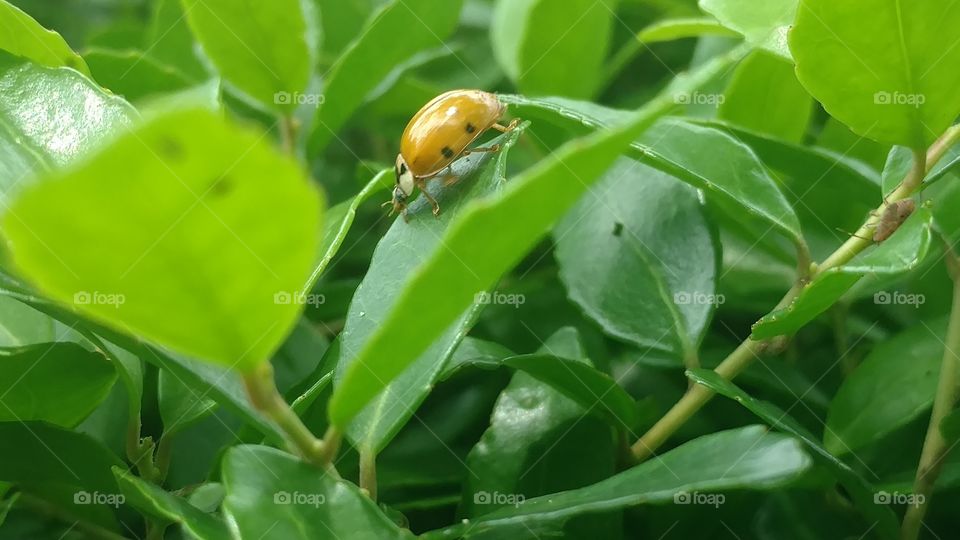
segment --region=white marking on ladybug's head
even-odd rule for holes
[[[414,181],[414,176],[407,165],[402,155],[397,156],[395,172],[396,174],[396,183],[395,192],[400,191],[405,197],[409,197],[413,192],[415,186]]]

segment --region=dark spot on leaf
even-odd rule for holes
[[[622,222],[616,222],[614,226],[613,233],[613,235],[618,237],[622,234],[624,226]]]
[[[475,125],[474,127],[471,123],[467,123],[466,128],[466,132],[471,134],[475,132],[476,130]]]
[[[161,157],[168,161],[180,160],[184,154],[184,150],[181,144],[173,138],[163,137],[157,140],[157,149]]]
[[[213,181],[209,186],[207,190],[208,194],[214,197],[219,198],[224,196],[232,190],[233,183],[229,176],[220,176]]]
[[[441,151],[443,155],[445,158],[450,159],[454,157],[454,152],[450,147],[444,146]]]

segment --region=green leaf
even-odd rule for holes
[[[492,500],[491,494],[503,494],[516,500],[586,486],[610,476],[614,470],[614,440],[608,427],[595,419],[585,418],[596,399],[585,406],[527,373],[516,373],[500,395],[492,413],[489,427],[466,458],[466,469],[473,473],[467,475],[461,507],[464,515],[474,517],[492,512],[510,502],[505,499]],[[547,356],[570,358],[569,365],[576,364],[592,370],[575,329],[565,327],[548,338],[537,354],[527,357],[542,358]],[[592,441],[591,453],[584,453],[581,446],[583,439]],[[549,473],[562,465],[565,474]],[[542,375],[546,370],[533,368]],[[595,527],[603,527],[603,523],[595,523]]]
[[[908,147],[896,146],[891,149],[881,175],[882,181],[882,194],[888,195],[898,187],[911,170],[915,154]],[[924,180],[924,190],[946,176],[960,166],[960,146],[954,145],[947,149],[944,155],[927,174]]]
[[[358,0],[347,2],[340,0],[317,0],[317,4],[322,16],[323,36],[324,34],[323,47],[324,56],[334,58],[357,36],[362,34],[364,24],[376,5],[375,0]]]
[[[222,475],[227,494],[223,504],[223,512],[241,538],[252,538],[265,540],[284,539],[346,538],[361,540],[409,539],[413,537],[409,531],[401,530],[385,516],[369,498],[348,482],[333,478],[317,468],[275,449],[261,446],[246,445],[233,447],[227,451],[223,464]]]
[[[497,140],[502,149],[494,155],[481,154],[458,161],[452,174],[461,178],[456,184],[438,193],[439,182],[435,182],[434,191],[444,212],[437,218],[433,217],[425,198],[421,197],[408,208],[409,222],[398,218],[379,242],[364,278],[354,294],[340,340],[341,352],[336,371],[335,381],[338,385],[369,338],[378,331],[381,323],[404,290],[397,286],[399,279],[414,271],[433,252],[442,248],[442,237],[472,199],[487,197],[504,189],[506,165],[510,150],[527,125],[522,126]],[[387,385],[383,392],[359,414],[346,433],[351,442],[361,450],[375,453],[380,451],[415,412],[417,407],[426,397],[462,338],[472,326],[484,304],[484,289],[478,289],[469,307],[401,375]]]
[[[316,57],[316,30],[305,13],[300,0],[277,0],[269,2],[237,2],[233,0],[181,0],[190,27],[207,55],[227,82],[262,105],[285,114],[290,114],[298,103],[293,96],[306,90]]]
[[[763,219],[796,242],[803,240],[799,222],[794,211],[767,170],[750,148],[735,138],[718,130],[710,129],[680,118],[663,118],[631,146],[631,156],[645,164],[666,173],[707,192],[724,203],[724,207],[737,216],[744,210]],[[549,111],[559,120],[574,121],[594,130],[617,125],[628,113],[594,104],[559,98],[542,98],[534,99],[511,95],[501,97],[505,102],[519,106],[520,111],[531,110]],[[672,92],[673,97],[694,94],[692,90]]]
[[[871,250],[860,255],[845,265],[829,269],[815,278],[805,286],[789,305],[768,314],[754,324],[751,338],[757,340],[782,335],[792,334],[829,308],[862,277],[867,274],[882,275],[892,275],[901,274],[914,268],[924,259],[930,246],[931,236],[930,228],[932,216],[929,208],[921,207],[889,238]]]
[[[180,382],[187,386],[201,403],[205,397],[209,397],[218,404],[226,407],[238,415],[264,435],[281,438],[279,430],[258,411],[250,402],[240,376],[235,372],[225,367],[211,364],[173,353],[168,354],[149,347],[144,347],[143,359],[169,372]]]
[[[727,123],[713,120],[691,119],[696,124],[711,127],[725,132],[749,146],[768,167],[785,173],[792,177],[802,178],[807,177],[804,185],[808,190],[811,186],[811,179],[821,179],[823,183],[852,183],[865,192],[872,192],[879,182],[879,176],[873,168],[855,159],[819,146],[806,146],[794,143]]]
[[[300,292],[307,295],[338,251],[351,227],[356,215],[357,208],[372,195],[391,186],[393,182],[393,169],[385,169],[374,176],[357,195],[328,209],[316,261],[312,273]]]
[[[713,18],[705,17],[696,18],[685,18],[669,19],[658,21],[646,27],[637,34],[636,41],[648,44],[706,35],[737,36]]]
[[[746,489],[764,490],[777,488],[797,478],[810,468],[811,460],[796,439],[772,433],[760,426],[748,427],[719,432],[700,437],[662,455],[590,486],[526,500],[515,507],[509,506],[452,528],[421,536],[426,540],[463,536],[467,538],[496,532],[506,539],[510,534],[526,536],[528,530],[541,531],[557,522],[585,513],[608,511],[641,504],[661,504],[688,497],[691,493]]]
[[[394,67],[421,51],[443,44],[443,40],[456,28],[463,0],[390,0],[371,16],[359,34],[330,69],[325,81],[324,102],[318,109],[309,144],[311,154],[318,153],[334,138],[356,110],[363,104],[368,94],[390,74]]]
[[[946,321],[938,321],[928,324],[922,321],[919,325],[908,329],[875,347],[854,372],[845,379],[833,400],[828,413],[824,441],[826,448],[835,455],[848,454],[880,440],[886,435],[912,421],[931,407],[936,391],[940,365],[944,350],[943,339],[946,332]]]
[[[556,255],[562,279],[571,298],[609,334],[641,347],[681,358],[696,357],[697,348],[718,301],[715,291],[718,254],[696,190],[661,173],[629,159],[620,159],[601,179],[586,197],[580,200],[555,228]],[[680,242],[685,246],[680,252],[675,249]]]
[[[85,77],[73,70],[64,68],[50,69],[0,54],[0,155],[13,157],[19,162],[0,165],[2,197],[0,201],[7,203],[12,194],[30,184],[34,172],[41,172],[50,167],[62,166],[80,155],[97,147],[119,130],[131,124],[138,114],[129,104],[120,98],[109,95]]]
[[[29,15],[5,0],[0,0],[0,48],[44,66],[51,67],[68,67],[89,75],[87,67],[83,60],[66,42],[59,34],[43,27]]]
[[[48,295],[94,319],[125,332],[131,332],[188,355],[244,370],[268,359],[295,322],[301,307],[289,297],[305,283],[314,254],[320,213],[318,196],[294,160],[280,155],[258,136],[229,124],[214,113],[201,110],[179,110],[151,120],[81,164],[67,168],[23,192],[3,218],[3,228],[10,243],[15,264]],[[190,272],[177,270],[188,263]]]
[[[945,5],[936,1],[906,2],[899,0],[866,0],[855,5],[831,0],[806,0],[800,3],[795,25],[790,36],[790,47],[796,60],[798,78],[832,116],[843,122],[858,134],[885,143],[924,149],[946,129],[960,113],[960,94],[954,91],[960,83],[960,48],[944,46],[942,36],[960,25],[960,4]]]
[[[218,403],[230,409],[264,434],[280,438],[280,434],[276,427],[262,416],[250,403],[239,375],[229,369],[192,359],[184,356],[166,352],[145,344],[134,338],[78,316],[76,312],[68,310],[46,300],[25,293],[3,290],[3,294],[17,299],[59,322],[74,328],[91,341],[114,362],[128,387],[131,398],[131,415],[138,414],[143,381],[140,359],[172,373],[180,381],[191,387],[196,395],[208,396]],[[6,277],[0,271],[0,278]],[[106,342],[98,336],[105,336]]]
[[[541,354],[513,355],[501,360],[502,365],[522,371],[574,401],[589,412],[594,413],[608,420],[613,427],[620,429],[632,429],[636,419],[636,404],[632,397],[611,377],[585,363],[553,355]]]
[[[760,133],[770,134],[783,140],[799,143],[804,137],[813,112],[813,100],[796,78],[792,63],[764,51],[756,51],[738,66],[724,94],[724,100],[719,109],[719,118]]]
[[[555,3],[545,0],[499,0],[495,6],[490,36],[495,56],[500,65],[523,93],[535,95],[561,95],[579,98],[589,98],[596,92],[609,47],[617,2],[596,2],[592,0],[565,0],[564,9],[558,9]]]
[[[38,344],[16,349],[0,349],[0,422],[15,421],[43,421],[66,427],[73,427],[91,413],[97,405],[105,399],[117,377],[117,373],[113,365],[100,353],[88,351],[76,343],[59,342]]]
[[[113,467],[112,471],[121,490],[126,498],[126,502],[141,512],[163,523],[178,523],[188,537],[200,540],[229,540],[231,536],[226,524],[214,516],[198,509],[185,500],[170,493],[152,484],[134,476],[121,467]]]
[[[107,450],[102,444],[86,435],[40,422],[0,422],[0,481],[11,482],[27,486],[61,485],[108,493],[116,493],[116,483],[110,471],[112,466],[122,466],[122,462]]]
[[[207,71],[197,56],[195,41],[187,22],[180,0],[156,0],[153,4],[153,8],[142,48],[147,56],[164,65],[169,66],[196,80],[202,80],[208,76]]]
[[[180,430],[209,415],[216,407],[216,402],[204,393],[198,393],[171,372],[166,370],[159,370],[157,397],[159,411],[164,428],[163,436],[168,437]]]
[[[477,367],[485,369],[497,369],[506,358],[516,356],[513,352],[498,343],[467,336],[462,341],[446,364],[439,380],[446,380],[468,367]]]
[[[813,453],[813,458],[824,464],[844,487],[866,519],[879,524],[877,532],[885,538],[897,538],[898,519],[888,506],[875,504],[874,498],[878,490],[862,476],[845,463],[837,458],[821,445],[815,436],[780,408],[770,403],[753,398],[740,388],[711,370],[699,369],[687,371],[687,376],[693,381],[737,402],[768,423],[772,427],[792,435],[804,443]]]
[[[49,317],[16,299],[2,294],[0,298],[0,347],[17,347],[55,341],[54,321]]]
[[[16,503],[19,498],[20,494],[19,493],[15,493],[10,496],[0,501],[0,526],[2,526],[10,510]]]
[[[379,321],[380,327],[366,342],[331,398],[329,413],[333,424],[342,428],[383,388],[421,355],[475,300],[477,292],[487,290],[528,252],[565,211],[570,208],[631,142],[673,105],[669,91],[627,117],[627,121],[617,127],[572,141],[536,165],[511,179],[502,193],[470,201],[447,229],[438,245],[412,273],[389,312]],[[700,68],[678,83],[690,90],[710,81],[742,54],[739,50],[720,57]]]
[[[780,56],[788,60],[792,60],[787,44],[787,35],[789,27],[793,23],[797,8],[798,0],[769,0],[759,3],[745,3],[738,0],[700,0],[699,5],[702,10],[715,17],[723,25],[743,35],[747,43]]]
[[[132,50],[120,51],[96,48],[87,49],[84,56],[96,81],[107,88],[131,101],[138,101],[156,94],[162,94],[184,89],[191,85],[190,79],[173,68],[160,63],[140,51]]]
[[[74,327],[78,332],[89,340],[106,358],[112,362],[128,394],[128,418],[136,418],[140,416],[143,394],[143,363],[135,354],[108,341],[103,340],[83,323]]]

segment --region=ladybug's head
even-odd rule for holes
[[[405,211],[407,204],[407,199],[412,195],[415,186],[414,177],[402,155],[398,155],[395,167],[396,183],[392,193],[392,199],[384,205],[392,204],[392,212],[402,213],[406,218]]]

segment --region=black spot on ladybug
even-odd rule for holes
[[[442,148],[441,152],[445,158],[450,159],[454,157],[454,151],[449,147],[446,146]]]
[[[617,237],[621,236],[623,231],[624,225],[620,222],[616,222],[614,226],[614,228],[612,234]]]
[[[467,133],[471,134],[475,132],[476,130],[475,125],[474,127],[471,123],[467,123],[466,128],[465,128]]]
[[[219,198],[224,196],[232,190],[233,184],[232,180],[227,176],[220,176],[213,181],[208,187],[207,192],[213,197]]]
[[[405,174],[407,170],[405,163],[400,163],[398,169],[397,173],[398,172],[397,176],[401,176]]]

